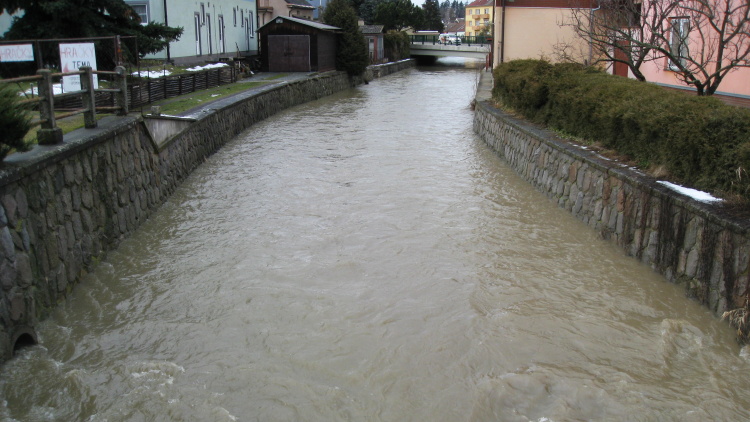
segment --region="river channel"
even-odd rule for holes
[[[750,419],[750,356],[735,341],[732,329],[645,266],[630,258],[526,184],[473,134],[470,104],[478,80],[476,64],[445,60],[437,66],[408,70],[274,116],[242,133],[198,168],[139,230],[106,258],[39,327],[40,345],[29,347],[0,369],[0,418],[9,421],[559,421],[737,421]]]

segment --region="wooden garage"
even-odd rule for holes
[[[261,70],[272,72],[303,72],[335,70],[337,34],[341,32],[339,28],[307,20],[289,17],[278,16],[258,30],[260,41]]]

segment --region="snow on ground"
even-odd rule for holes
[[[162,70],[163,71],[146,71],[134,72],[130,74],[133,76],[143,77],[150,78],[157,78],[165,76],[169,76],[171,73],[170,71],[166,71]]]
[[[34,86],[31,87],[31,88],[23,92],[19,92],[18,95],[32,95],[37,96],[39,95],[38,91],[38,87]],[[53,84],[53,95],[57,95],[63,93],[61,84]]]
[[[707,203],[714,202],[723,201],[719,198],[714,197],[708,193],[694,189],[685,187],[668,182],[664,181],[658,181],[657,183],[661,184],[684,195],[688,196],[698,201]]]
[[[191,68],[185,69],[188,71],[192,71],[190,72],[205,70],[215,68],[225,67],[229,65],[225,63],[216,63],[214,64],[209,64],[202,66],[198,66]]]
[[[171,72],[166,70],[157,70],[153,71],[143,70],[145,71],[135,72],[131,73],[132,76],[136,76],[148,78],[158,78],[166,76],[170,76]],[[198,66],[186,69],[187,71],[194,72],[215,68],[218,68],[228,66],[228,64],[224,63],[218,63],[214,64],[208,64],[204,66]]]

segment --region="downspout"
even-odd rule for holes
[[[165,26],[168,26],[167,2],[167,1],[168,0],[163,0],[164,14],[164,22]],[[167,62],[171,62],[170,49],[170,44],[172,43],[168,43],[166,49],[167,58]]]
[[[502,0],[502,8],[501,21],[502,29],[501,27],[500,48],[500,59],[499,63],[504,63],[504,51],[505,31],[505,27],[506,5],[506,0]]]
[[[601,6],[600,4],[598,7],[594,8],[590,8],[590,21],[589,19],[590,26],[589,55],[588,65],[590,66],[593,60],[593,25],[594,13],[599,10],[600,10]],[[593,2],[590,4],[593,5]]]

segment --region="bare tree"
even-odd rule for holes
[[[669,70],[676,72],[680,80],[695,87],[698,95],[712,95],[728,72],[740,66],[747,66],[750,55],[750,0],[602,0],[593,8],[574,8],[570,19],[562,24],[571,27],[590,44],[590,58],[594,62],[600,61],[625,64],[637,80],[646,81],[641,69],[644,62],[654,61],[666,63]]]
[[[657,30],[658,40],[654,48],[655,54],[668,58],[668,66],[677,73],[682,81],[695,87],[699,95],[712,95],[729,72],[740,66],[747,66],[750,55],[750,0],[671,0],[678,3],[677,16]]]

